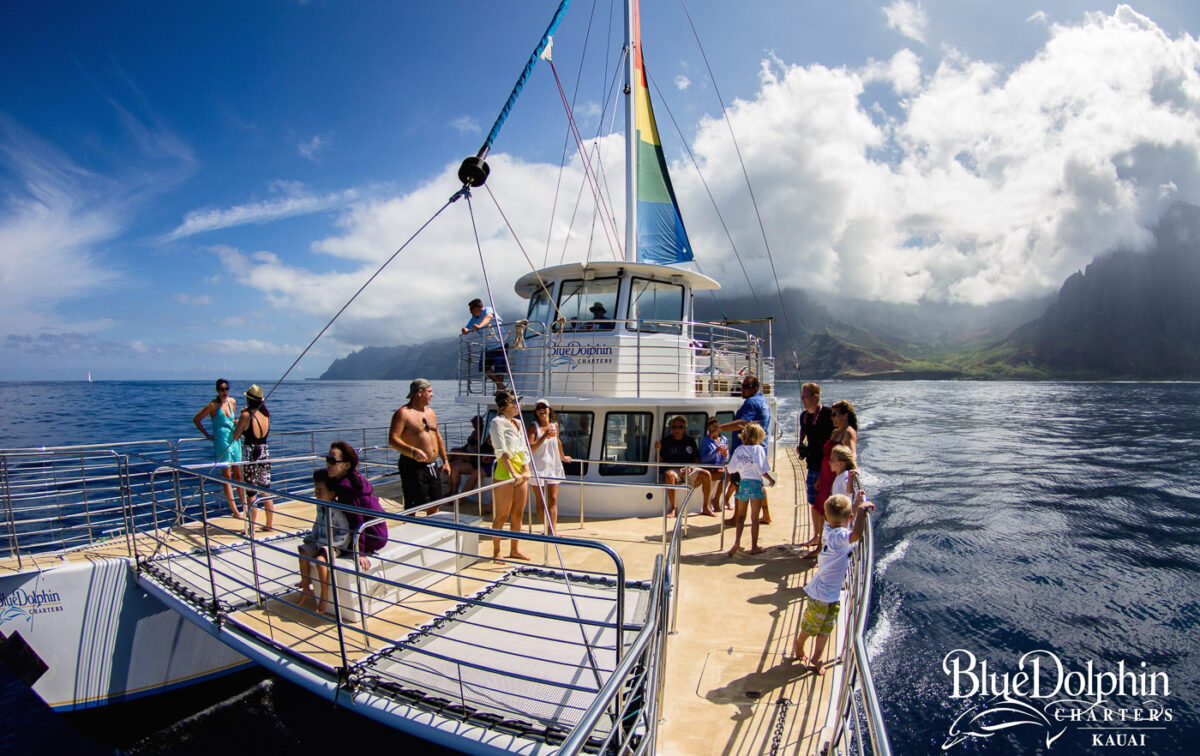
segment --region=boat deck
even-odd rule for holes
[[[683,540],[676,626],[669,638],[658,751],[665,754],[703,754],[816,753],[818,736],[826,720],[832,689],[831,674],[820,675],[782,661],[798,628],[803,586],[816,562],[799,560],[790,544],[794,526],[799,541],[809,538],[809,514],[796,485],[797,463],[791,450],[780,453],[776,487],[769,489],[773,522],[761,528],[762,554],[725,556],[734,534],[713,517],[689,516]],[[361,662],[391,644],[381,638],[400,639],[453,609],[457,602],[452,598],[416,594],[367,617],[365,632],[361,623],[343,622],[340,629],[332,618],[298,609],[299,592],[270,590],[274,597],[231,611],[225,619],[330,670],[340,665],[342,643],[349,662]],[[599,540],[619,552],[631,581],[650,579],[655,558],[663,552],[663,518],[628,518],[617,520],[560,520],[560,536]],[[499,565],[490,560],[491,543],[484,539],[479,544],[480,561],[428,588],[451,596],[466,596],[505,577],[524,564],[513,560]],[[567,570],[604,570],[604,554],[600,551],[564,548],[558,553],[547,544],[524,544],[536,564],[556,565],[560,556]],[[127,555],[126,539],[118,538],[99,545],[52,557],[24,558],[24,569],[45,569],[66,562]],[[277,502],[276,526],[284,530],[304,528],[311,519],[311,505],[293,501]],[[236,545],[241,523],[231,517],[217,517],[207,523],[211,540]],[[204,546],[201,527],[184,525],[168,530],[172,550]],[[154,551],[154,535],[137,536],[141,555]],[[276,535],[275,547],[295,553],[291,538]],[[16,570],[15,559],[0,560],[0,570]],[[383,498],[386,510],[399,511],[397,501]],[[477,506],[469,503],[463,511],[478,514]],[[393,490],[383,484],[379,491],[385,497]],[[749,546],[748,525],[742,547]]]

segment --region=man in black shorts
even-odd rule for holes
[[[430,406],[433,396],[433,388],[430,381],[419,377],[411,383],[407,404],[394,412],[389,432],[389,446],[399,452],[398,469],[402,485],[406,509],[440,499],[444,496],[439,471],[449,475],[448,457],[443,438],[438,428],[436,414]],[[426,512],[431,515],[438,510],[435,506]],[[443,461],[438,465],[439,458]]]
[[[687,420],[681,416],[672,418],[669,424],[670,435],[655,444],[658,455],[659,463],[688,465],[680,468],[666,468],[662,475],[664,482],[671,485],[682,484],[685,480],[692,488],[703,486],[703,503],[708,501],[712,479],[708,471],[695,466],[700,462],[699,442],[687,434]],[[676,516],[675,491],[668,488],[667,495],[669,509],[668,516]],[[703,514],[710,514],[705,505]]]

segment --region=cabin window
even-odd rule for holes
[[[564,453],[576,460],[586,460],[590,456],[594,412],[565,411],[556,413]],[[573,461],[564,465],[565,473],[569,478],[587,474],[588,466],[586,462]]]
[[[527,316],[529,323],[526,337],[540,335],[546,333],[546,325],[554,319],[552,301],[546,290],[539,287],[532,297]]]
[[[645,332],[668,333],[681,333],[679,322],[683,320],[684,286],[634,277],[631,283],[631,295],[629,313],[629,319],[634,322],[631,327]]]
[[[653,427],[653,414],[648,412],[611,412],[606,415],[605,428],[601,458],[607,462],[637,462],[644,463],[648,461],[651,445],[650,441]],[[605,464],[600,467],[600,474],[606,476],[630,476],[646,474],[648,467],[643,465],[621,464]]]
[[[617,316],[617,302],[620,279],[615,277],[591,280],[569,280],[562,282],[558,304],[560,316],[566,319],[565,331],[609,331],[614,329]]]
[[[671,435],[670,430],[670,422],[676,417],[683,417],[687,423],[686,435],[694,439],[699,440],[704,433],[704,425],[707,419],[708,415],[702,412],[675,412],[669,411],[664,414],[663,420],[662,435],[664,439]]]

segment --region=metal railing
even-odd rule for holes
[[[844,592],[844,644],[840,660],[840,681],[836,688],[836,704],[829,710],[829,719],[821,739],[820,752],[832,756],[864,755],[890,756],[891,750],[866,650],[865,636],[874,565],[874,536],[870,513],[865,511],[859,515],[867,518],[864,531],[858,545],[851,554]],[[856,477],[853,484],[855,496],[861,489]]]
[[[765,337],[721,323],[631,320],[559,321],[549,325],[522,321],[509,327],[511,334],[505,348],[508,360],[505,367],[499,345],[489,344],[487,331],[473,331],[460,336],[458,368],[459,396],[489,397],[500,380],[508,384],[508,371],[519,395],[655,397],[659,396],[740,397],[739,384],[745,374],[759,375],[765,394],[773,391],[774,359],[771,353],[770,321],[739,321],[747,324],[759,322],[768,330]]]
[[[353,687],[479,724],[499,715],[504,726],[564,739],[572,734],[560,724],[588,723],[580,748],[595,749],[597,742],[625,744],[615,752],[643,752],[636,744],[653,741],[659,704],[661,669],[685,516],[676,521],[648,582],[630,582],[619,554],[597,541],[488,528],[462,513],[458,501],[509,484],[505,481],[394,513],[377,513],[292,493],[290,499],[335,511],[373,517],[358,528],[360,534],[375,521],[390,524],[388,543],[367,556],[371,566],[362,569],[355,549],[329,566],[329,606],[323,614],[297,596],[295,581],[298,536],[286,534],[304,526],[293,520],[283,535],[251,540],[206,514],[207,508],[170,507],[170,515],[195,510],[198,520],[187,519],[143,537],[155,546],[138,554],[138,569],[217,623],[238,623],[242,610],[268,611],[274,618],[268,635],[252,622],[238,625],[240,633],[260,634],[263,644],[280,645],[281,619],[289,614],[309,617],[292,651],[322,656],[312,650],[314,634],[323,636],[327,671]],[[474,611],[520,615],[526,623],[513,650],[475,655],[470,641],[457,641],[451,626],[471,625]],[[502,579],[479,570],[480,548],[493,538],[547,546],[543,560],[515,561]],[[159,465],[154,476],[174,477],[184,498],[204,498],[206,489],[225,480],[213,474],[167,463]],[[568,644],[579,659],[574,664],[532,656],[522,647],[538,643]],[[483,683],[500,674],[530,689],[551,688],[507,706],[497,699],[517,694]],[[424,673],[440,664],[447,670],[441,678],[424,680],[424,689],[411,681],[412,668]],[[551,714],[537,714],[538,703],[574,698],[586,702],[564,705]],[[635,611],[626,605],[629,591],[645,591],[644,605]],[[152,480],[148,488],[130,491],[134,501],[157,489]],[[528,590],[540,594],[535,607],[520,599]],[[548,682],[540,675],[557,667],[561,681]],[[680,509],[685,512],[692,491],[680,489]],[[459,651],[450,656],[436,644],[453,641]],[[442,507],[450,511],[418,518],[419,511]],[[607,586],[610,597],[587,590],[593,586]],[[536,657],[539,677],[525,672]],[[517,584],[526,576],[539,585]],[[601,564],[584,553],[601,554]],[[342,620],[322,627],[331,616]],[[240,483],[246,490],[268,491]],[[417,667],[405,660],[419,656]]]

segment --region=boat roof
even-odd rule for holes
[[[605,277],[614,276],[622,269],[629,274],[666,281],[679,277],[693,290],[716,290],[721,288],[717,281],[701,273],[672,266],[654,264],[619,261],[592,261],[594,262],[572,263],[544,268],[524,275],[515,284],[516,293],[527,300],[540,287],[539,278],[546,283],[562,279],[583,278],[586,271],[591,271],[595,277]]]

